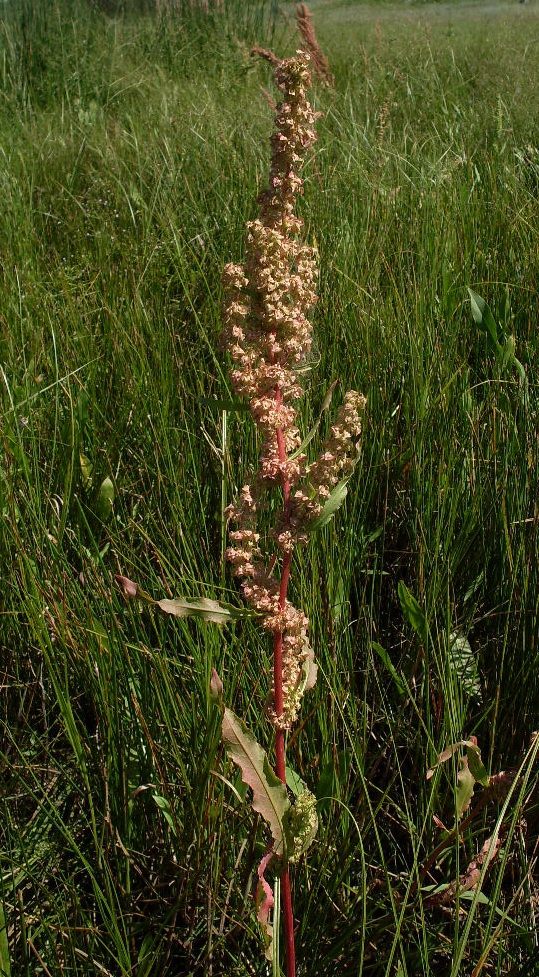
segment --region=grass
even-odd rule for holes
[[[291,23],[243,22],[241,4],[222,22],[160,21],[144,10],[112,15],[77,0],[38,7],[13,0],[0,21],[1,66],[0,359],[1,368],[0,563],[1,760],[3,788],[0,965],[6,975],[265,975],[249,893],[265,840],[242,798],[242,784],[223,756],[208,684],[212,665],[224,680],[227,699],[263,738],[258,709],[270,649],[249,623],[224,630],[173,620],[122,603],[112,575],[127,574],[155,597],[208,595],[236,601],[237,588],[222,566],[223,503],[234,497],[257,453],[250,420],[207,403],[230,396],[225,359],[219,348],[222,265],[242,256],[244,227],[267,169],[270,111],[260,94],[270,75],[247,54],[253,39],[283,53],[295,47]],[[533,4],[349,5],[314,4],[316,30],[336,79],[335,91],[316,90],[320,134],[302,206],[309,237],[319,246],[322,273],[315,322],[319,356],[303,411],[305,428],[312,424],[333,378],[369,396],[363,456],[345,508],[305,554],[291,596],[310,618],[321,675],[289,747],[291,761],[318,796],[322,830],[295,880],[298,954],[303,975],[515,975],[538,966],[534,853],[537,837],[536,763],[538,628],[537,512],[538,110],[532,98],[538,67],[539,20]],[[506,800],[485,806],[444,849],[424,880],[420,873],[444,836],[432,816],[453,827],[456,760],[426,781],[425,770],[445,747],[476,734],[489,772],[523,767]],[[504,841],[479,891],[445,907],[429,905],[430,886],[453,882],[496,829]],[[471,314],[467,285],[485,298],[525,368],[530,391],[525,399],[514,368],[494,356]],[[399,600],[398,582],[405,584],[420,608]]]

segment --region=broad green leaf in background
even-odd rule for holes
[[[425,615],[418,602],[414,596],[401,579],[398,584],[398,594],[404,616],[414,629],[424,643],[426,642],[428,629]]]
[[[468,287],[472,313],[474,320],[480,329],[486,333],[493,352],[499,357],[502,353],[502,347],[499,340],[498,328],[491,311],[485,300],[476,292]]]

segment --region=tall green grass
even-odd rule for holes
[[[248,623],[220,633],[196,623],[171,621],[123,604],[112,580],[118,571],[138,581],[151,595],[238,597],[222,565],[223,503],[235,495],[258,450],[247,418],[207,403],[228,396],[227,364],[219,348],[222,265],[241,257],[243,230],[266,172],[271,114],[259,92],[270,76],[248,56],[253,39],[286,53],[297,45],[290,24],[269,18],[259,33],[242,22],[155,18],[151,11],[108,14],[73,0],[72,6],[6,6],[1,27],[0,396],[0,632],[3,806],[0,902],[0,965],[6,974],[90,975],[263,974],[250,891],[265,841],[242,799],[242,784],[222,754],[208,690],[211,667],[217,667],[238,710],[262,738],[256,702],[264,695],[268,648]],[[539,26],[534,6],[390,8],[329,3],[316,7],[318,34],[336,78],[335,91],[318,90],[319,138],[302,206],[308,234],[319,246],[322,272],[315,322],[319,357],[303,412],[310,427],[334,378],[369,395],[361,469],[335,527],[323,530],[302,565],[291,596],[310,616],[321,677],[289,746],[291,762],[317,791],[322,826],[294,894],[303,974],[452,975],[532,973],[537,957],[533,855],[537,829],[535,748],[527,752],[538,714],[537,428],[538,110],[529,96],[537,78]],[[421,870],[443,837],[432,816],[453,827],[455,763],[426,781],[425,770],[446,745],[476,734],[489,771],[524,766],[506,803],[484,808],[421,881]],[[452,882],[498,825],[506,837],[479,894],[443,910],[429,905],[427,886]],[[467,285],[484,297],[505,334],[512,334],[530,386],[525,400],[515,371],[497,360],[471,314]],[[420,606],[415,619],[398,598],[401,580]]]

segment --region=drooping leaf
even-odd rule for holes
[[[439,754],[435,763],[432,767],[427,770],[426,779],[430,779],[439,765],[445,762],[452,757],[462,744],[462,741],[458,741],[447,748]]]
[[[258,616],[256,612],[248,608],[239,608],[226,603],[220,603],[208,598],[202,598],[197,601],[188,601],[182,598],[155,600],[140,588],[138,584],[126,577],[119,575],[115,575],[115,580],[119,583],[126,598],[134,598],[158,608],[165,613],[178,618],[195,617],[221,625],[240,619],[251,618]]]
[[[428,628],[426,617],[417,600],[402,580],[398,584],[398,594],[404,616],[414,629],[421,639],[423,643],[426,641]]]
[[[122,589],[123,595],[126,598],[136,598],[140,590],[139,586],[135,582],[124,576],[118,574],[115,575],[115,579],[119,584]]]
[[[180,599],[162,599],[155,602],[156,606],[165,613],[180,618],[195,617],[221,625],[246,616],[252,616],[252,612],[247,609],[238,608],[206,598],[191,602]]]
[[[480,783],[483,786],[488,787],[490,780],[490,778],[482,762],[479,748],[471,743],[468,743],[466,749],[469,768],[476,781]]]
[[[257,887],[255,898],[255,903],[257,910],[257,918],[262,927],[263,931],[265,946],[265,956],[268,961],[272,962],[273,952],[273,945],[274,929],[270,919],[270,913],[274,906],[274,897],[272,889],[265,877],[265,871],[274,854],[271,849],[261,861],[257,871],[259,881]]]
[[[456,807],[457,819],[459,819],[469,806],[476,781],[474,776],[469,768],[468,761],[468,756],[463,756],[460,761],[460,768],[457,777],[456,800]]]
[[[229,709],[225,707],[222,725],[222,737],[229,757],[240,767],[243,782],[252,789],[252,808],[262,816],[269,826],[274,842],[274,851],[278,856],[284,853],[286,844],[283,825],[283,818],[290,805],[285,786],[275,774],[263,749],[242,721]]]
[[[485,300],[476,292],[468,287],[472,313],[474,320],[480,329],[486,333],[490,345],[493,352],[498,356],[502,354],[503,350],[499,340],[498,327],[490,309]]]

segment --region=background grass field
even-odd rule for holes
[[[250,894],[265,838],[220,747],[219,719],[208,695],[210,670],[219,669],[227,699],[266,743],[268,727],[260,709],[268,690],[269,648],[256,628],[176,621],[122,602],[113,574],[134,578],[151,596],[210,596],[238,602],[237,587],[223,566],[224,510],[258,451],[249,416],[210,405],[230,396],[226,357],[219,347],[222,266],[242,257],[244,228],[267,174],[271,112],[259,89],[271,86],[268,69],[248,56],[252,42],[285,54],[297,47],[291,6],[225,3],[225,13],[91,7],[82,0],[8,0],[0,13],[0,555],[1,777],[0,972],[6,977],[266,975]],[[335,88],[314,87],[319,137],[301,205],[308,239],[320,248],[321,281],[314,323],[318,346],[301,419],[310,428],[333,379],[368,395],[363,455],[345,507],[300,558],[291,596],[309,614],[320,673],[289,747],[289,760],[319,797],[320,833],[294,880],[301,975],[515,975],[539,969],[535,859],[538,819],[534,733],[539,724],[538,409],[539,220],[539,7],[514,3],[367,4],[327,1],[312,4],[318,36],[335,76]],[[456,757],[427,782],[426,769],[446,746],[476,734],[489,773],[523,767],[506,801],[489,803],[431,860],[455,817]],[[480,890],[442,907],[429,904],[432,888],[457,878],[496,829],[503,841]],[[526,384],[510,356],[498,355],[472,316],[468,285],[488,301],[502,344],[512,334]]]

